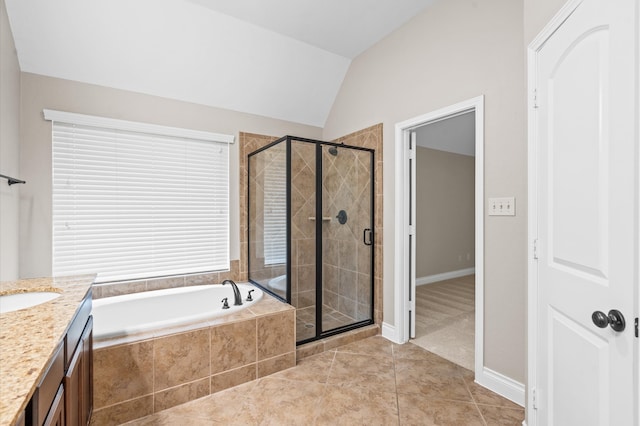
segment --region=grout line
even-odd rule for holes
[[[471,401],[472,401],[479,415],[485,426],[487,426],[487,423],[479,407],[476,399],[473,393],[471,390],[469,385],[463,376],[462,372],[460,369],[459,376],[463,383],[467,391],[471,397]]]
[[[400,406],[399,399],[398,386],[396,370],[396,349],[394,345],[392,345],[392,360],[394,372],[395,395],[396,397],[397,416],[398,424],[399,426],[401,423],[401,419]]]

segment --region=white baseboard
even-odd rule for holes
[[[396,327],[387,323],[383,322],[382,325],[381,332],[382,336],[391,341],[395,343],[401,344],[399,337],[397,331]]]
[[[453,271],[417,278],[416,279],[416,286],[424,285],[449,279],[458,278],[463,276],[470,275],[475,273],[475,268],[474,267]]]
[[[490,369],[485,367],[479,375],[476,371],[475,382],[484,387],[502,396],[523,407],[525,406],[525,385]]]

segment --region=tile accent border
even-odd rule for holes
[[[155,290],[201,285],[218,284],[226,279],[230,279],[240,282],[240,260],[232,260],[230,263],[230,270],[226,271],[182,275],[160,278],[156,278],[144,280],[136,280],[99,284],[93,284],[93,299],[98,299],[115,296]]]

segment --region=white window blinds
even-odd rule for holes
[[[286,263],[287,238],[286,232],[287,228],[286,217],[286,169],[285,156],[279,156],[266,167],[264,171],[264,253],[265,265],[273,265]]]
[[[204,132],[185,131],[183,138],[180,129],[141,125],[135,123],[104,119],[104,126],[92,125],[101,123],[99,118],[63,113],[61,120],[56,120],[57,112],[45,110],[45,117],[52,120],[53,166],[53,275],[97,273],[99,282],[153,277],[229,269],[229,137],[214,134],[203,141]]]

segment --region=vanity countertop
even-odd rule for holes
[[[68,327],[95,278],[95,274],[66,277],[26,279],[22,280],[0,282],[0,295],[39,291],[52,291],[60,293],[60,297],[33,307],[0,314],[0,425],[13,425],[25,408],[43,375],[57,346],[64,337]]]

